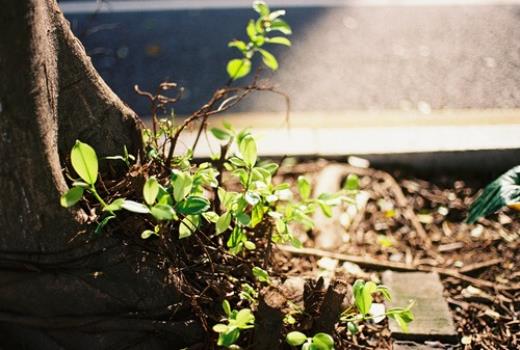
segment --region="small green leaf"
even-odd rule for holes
[[[152,177],[148,178],[143,187],[143,195],[145,202],[149,205],[153,205],[156,199],[159,192],[159,184],[156,178],[155,177]]]
[[[254,322],[255,318],[251,310],[246,308],[247,309],[242,309],[237,313],[236,318],[237,326],[242,329],[245,328],[250,324]]]
[[[255,192],[249,191],[248,190],[244,196],[244,197],[247,203],[248,203],[252,206],[254,206],[260,202],[261,198],[259,194]]]
[[[248,135],[243,138],[239,144],[239,149],[244,161],[249,167],[253,167],[255,164],[257,160],[257,148],[256,143],[252,135]]]
[[[227,141],[231,138],[231,134],[227,131],[222,129],[216,128],[211,128],[210,131],[213,135],[216,138],[223,141]]]
[[[266,38],[265,40],[267,43],[274,44],[289,46],[291,46],[291,41],[288,39],[284,37],[274,37],[270,38]]]
[[[223,310],[227,317],[230,317],[231,315],[231,308],[230,304],[228,300],[224,299],[222,303],[222,306]]]
[[[318,333],[312,337],[312,344],[316,346],[319,350],[329,350],[333,349],[334,343],[332,336],[326,333]]]
[[[94,232],[96,235],[100,234],[109,221],[115,218],[117,216],[111,215],[109,216],[107,216],[104,218],[102,220],[97,226]]]
[[[270,283],[270,280],[269,275],[267,271],[259,267],[254,266],[252,269],[253,276],[260,282]]]
[[[228,331],[228,326],[227,326],[223,324],[217,324],[212,327],[213,331],[219,333],[224,333]]]
[[[251,62],[248,58],[244,58],[242,59],[233,59],[228,62],[227,67],[227,71],[229,76],[234,80],[241,78],[249,74],[249,73],[251,69]]]
[[[254,20],[250,20],[247,25],[246,30],[247,34],[251,41],[255,41],[258,33],[257,32]]]
[[[208,210],[210,206],[209,202],[206,198],[199,196],[193,196],[195,195],[189,197],[177,204],[176,208],[179,213],[186,215],[193,215],[200,214]]]
[[[145,205],[141,203],[130,200],[124,200],[122,207],[124,209],[131,212],[143,214],[147,214],[151,212],[150,211],[149,208]]]
[[[240,40],[234,40],[228,43],[228,47],[234,47],[243,52],[247,51],[247,44],[244,42]]]
[[[274,71],[278,69],[278,62],[274,55],[273,55],[269,52],[263,49],[258,49],[262,56],[262,61],[263,59],[264,64]]]
[[[176,202],[180,202],[191,192],[193,184],[193,180],[190,174],[184,172],[176,171],[174,174],[175,177],[173,181],[173,190],[174,198]]]
[[[71,151],[71,162],[73,167],[76,172],[84,181],[90,185],[94,185],[97,179],[98,173],[98,161],[97,156],[93,148],[87,144],[77,140]]]
[[[144,230],[141,234],[141,238],[143,239],[147,239],[153,235],[157,235],[158,237],[158,233],[154,232],[156,231],[150,230]]]
[[[189,215],[182,220],[179,226],[179,239],[187,238],[188,237],[192,235],[197,229],[200,223],[200,217],[196,215]]]
[[[286,13],[286,11],[284,10],[276,10],[269,14],[268,18],[272,21],[273,20],[277,18],[285,15]]]
[[[244,243],[244,247],[248,250],[254,250],[256,249],[256,245],[253,242],[249,241],[245,241]]]
[[[291,346],[299,346],[303,344],[307,339],[307,337],[304,333],[297,331],[292,331],[287,334],[286,338],[286,342]]]
[[[150,209],[150,213],[158,220],[178,220],[178,218],[176,214],[174,209],[169,205],[165,204],[158,204],[156,205]]]
[[[306,177],[302,176],[298,176],[297,182],[298,190],[302,199],[305,200],[309,198],[311,194],[311,185],[309,181]]]
[[[349,174],[346,179],[344,184],[343,187],[345,190],[354,191],[359,189],[359,177],[355,174]]]
[[[207,221],[211,223],[215,223],[218,221],[219,217],[220,216],[216,213],[212,211],[209,211],[202,214],[202,215]]]
[[[228,229],[230,225],[231,221],[231,213],[228,211],[226,212],[220,216],[216,223],[216,233],[217,235],[222,233]]]
[[[253,2],[253,9],[262,16],[268,16],[270,11],[268,5],[263,1],[258,0]]]
[[[227,332],[223,333],[219,333],[219,337],[217,343],[218,346],[230,347],[232,345],[237,341],[240,335],[240,330],[237,328],[229,328]]]
[[[333,214],[331,206],[327,204],[323,201],[319,200],[318,203],[320,207],[320,208],[325,216],[330,218],[331,216],[332,218]]]
[[[292,33],[291,27],[283,20],[278,18],[272,21],[268,31],[278,31],[286,35],[291,35]]]
[[[359,331],[359,330],[356,324],[352,322],[348,321],[350,322],[347,322],[347,328],[349,332],[353,335],[357,334]]]
[[[67,208],[72,206],[75,204],[82,198],[84,191],[83,187],[72,187],[60,197],[60,202],[61,206]]]
[[[118,198],[113,201],[107,206],[103,208],[103,211],[113,212],[116,211],[121,210],[123,207],[125,200],[124,198]]]

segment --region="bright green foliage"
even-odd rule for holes
[[[374,299],[374,294],[378,293],[382,295],[386,301],[391,301],[391,297],[388,288],[383,285],[378,285],[371,281],[365,282],[361,280],[357,280],[353,285],[354,303],[355,307],[351,307],[343,312],[341,317],[341,321],[347,324],[347,328],[351,334],[357,334],[359,323],[368,320],[373,320],[377,322],[387,317],[395,319],[403,331],[408,331],[408,324],[413,321],[413,314],[411,310],[415,302],[411,302],[406,308],[393,308],[386,310],[384,314],[373,314],[372,308]]]
[[[266,283],[270,284],[270,280],[268,272],[263,269],[259,267],[253,267],[252,272],[257,281]]]
[[[286,337],[286,342],[290,345],[295,347],[300,345],[302,350],[334,350],[334,340],[330,334],[324,333],[318,333],[311,337],[307,337],[304,333],[297,331],[293,331],[288,333]]]
[[[252,328],[254,327],[255,317],[250,308],[246,308],[239,310],[232,310],[228,301],[224,300],[222,307],[226,316],[222,321],[226,323],[220,323],[213,326],[213,330],[219,334],[217,345],[228,348],[234,345],[240,336],[240,331]]]
[[[468,216],[466,220],[469,224],[476,222],[480,217],[484,217],[497,211],[506,206],[508,206],[516,210],[520,210],[520,166],[516,166],[508,171],[492,182],[485,188],[483,192],[470,207]]]
[[[270,44],[290,46],[291,44],[290,40],[283,36],[267,36],[270,34],[278,32],[284,35],[291,35],[292,31],[289,25],[280,18],[285,15],[285,10],[279,10],[271,12],[267,4],[263,1],[255,1],[252,8],[258,13],[259,17],[257,20],[250,20],[246,27],[248,42],[240,40],[234,40],[229,42],[228,46],[238,49],[243,57],[230,60],[227,65],[227,71],[230,78],[234,80],[247,76],[251,70],[253,56],[258,52],[262,58],[263,63],[272,70],[277,70],[279,65],[275,56],[270,52],[265,49],[265,44]]]
[[[83,197],[84,189],[83,187],[75,186],[77,187],[73,187],[63,195],[62,195],[60,199],[60,203],[63,207],[67,208],[72,206],[75,204]]]
[[[97,180],[98,172],[98,161],[97,156],[93,148],[87,144],[81,142],[77,140],[71,151],[71,161],[73,168],[80,177],[82,179],[89,185],[94,185]]]

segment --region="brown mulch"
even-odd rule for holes
[[[415,216],[427,234],[427,243],[420,235],[396,196],[396,185],[382,180],[373,170],[365,169],[366,174],[360,177],[361,190],[367,195],[367,202],[354,213],[345,208],[341,220],[345,226],[341,233],[344,244],[338,249],[340,253],[411,265],[458,271],[459,274],[475,279],[473,283],[454,277],[441,277],[445,290],[445,297],[451,308],[456,326],[460,336],[460,342],[456,347],[462,349],[520,349],[520,288],[516,288],[520,281],[520,222],[516,213],[506,210],[472,225],[464,223],[468,208],[478,192],[486,183],[477,178],[457,179],[448,177],[431,180],[419,179],[413,176],[398,175],[394,177]],[[338,349],[391,349],[391,337],[386,323],[375,324],[366,324],[359,335],[352,336],[342,327],[338,328]],[[300,257],[285,253],[278,253],[274,269],[289,275],[310,275],[319,273],[317,266],[318,257],[308,256]],[[301,173],[306,173],[316,181],[316,174],[327,162],[302,164],[281,172],[286,177],[293,178]],[[379,279],[378,272],[363,267],[364,276],[349,275],[349,283],[359,277]],[[306,247],[313,247],[312,234],[303,236]]]

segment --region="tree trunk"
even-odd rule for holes
[[[124,144],[133,155],[140,149],[140,123],[133,112],[112,92],[95,71],[80,42],[76,39],[54,0],[1,0],[0,8],[0,195],[0,336],[6,348],[46,349],[161,348],[168,346],[172,349],[199,341],[202,333],[198,323],[167,310],[182,310],[182,297],[177,290],[164,282],[166,272],[141,263],[144,253],[114,237],[103,236],[94,238],[81,219],[86,215],[78,210],[66,210],[59,206],[59,196],[68,189],[62,170],[74,140],[79,139],[92,145],[100,156],[121,154]],[[80,232],[80,238],[72,240]]]

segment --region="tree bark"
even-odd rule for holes
[[[94,239],[82,220],[85,215],[78,210],[65,210],[59,204],[59,196],[68,189],[62,170],[75,139],[91,144],[100,156],[121,154],[124,145],[134,155],[140,150],[140,123],[134,114],[108,87],[98,75],[80,42],[76,39],[54,0],[0,0],[0,195],[0,336],[6,348],[51,349],[73,348],[82,349],[147,347],[158,348],[188,345],[200,341],[202,333],[198,323],[167,310],[183,310],[183,298],[177,290],[165,282],[166,272],[142,262],[145,253],[113,237],[103,236]],[[80,232],[80,239],[70,240]]]

